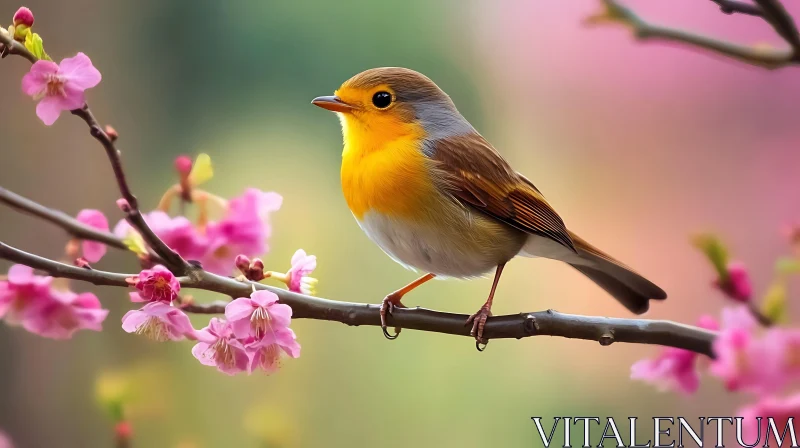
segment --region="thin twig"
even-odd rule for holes
[[[79,117],[88,125],[91,136],[101,143],[107,155],[117,182],[118,187],[123,199],[128,202],[124,212],[129,223],[139,232],[146,243],[163,261],[165,266],[177,275],[184,275],[195,268],[168,246],[153,232],[145,221],[138,206],[138,201],[130,188],[125,176],[121,160],[121,152],[116,147],[114,141],[102,128],[87,104],[81,108],[70,111],[75,115]],[[0,31],[0,42],[3,48],[2,55],[16,54],[24,57],[33,64],[38,59],[21,44],[13,39],[8,32]]]
[[[109,232],[99,230],[84,224],[71,216],[59,210],[51,209],[8,190],[0,186],[0,202],[8,205],[15,209],[32,215],[59,226],[75,238],[87,240],[97,241],[116,248],[125,250],[127,248],[120,238]]]
[[[3,59],[9,54],[22,56],[23,57],[32,63],[34,63],[38,60],[36,56],[27,49],[23,44],[16,41],[13,38],[6,30],[0,30],[0,55]]]
[[[800,35],[794,20],[779,0],[754,0],[763,12],[762,16],[775,30],[784,40],[790,44],[793,50],[795,58],[800,54]]]
[[[511,338],[518,339],[533,336],[555,336],[596,341],[605,346],[615,342],[650,344],[677,347],[713,357],[712,344],[715,333],[702,329],[668,321],[579,316],[549,310],[545,311],[490,317],[487,322],[484,335],[488,339]],[[334,321],[352,325],[380,326],[380,305],[343,302],[303,295],[258,283],[242,282],[200,270],[189,276],[179,278],[182,288],[207,290],[232,297],[248,297],[253,288],[272,291],[283,302],[292,308],[294,318]],[[134,275],[85,269],[61,263],[25,252],[0,242],[0,258],[23,264],[45,272],[53,276],[85,281],[93,284],[128,287],[126,279]],[[468,316],[417,308],[395,310],[388,320],[390,326],[408,329],[465,336],[469,337],[470,329],[464,325]],[[205,305],[190,305],[183,310],[206,313],[224,313],[224,302]]]
[[[731,14],[736,13],[759,17],[763,17],[763,11],[758,6],[734,0],[711,0],[719,6],[721,11],[726,14]]]
[[[706,50],[743,62],[769,69],[776,69],[799,63],[800,58],[792,40],[787,40],[792,44],[792,48],[782,49],[760,48],[732,43],[684,30],[653,24],[643,19],[632,10],[615,0],[601,0],[606,8],[605,13],[590,18],[586,23],[591,24],[614,22],[618,22],[628,25],[633,31],[636,38],[641,41],[658,40],[688,44],[695,48]],[[790,16],[787,24],[786,17],[779,15],[779,9],[775,9],[774,16],[768,16],[766,9],[762,14],[768,22],[786,38],[791,37],[789,22],[794,26]],[[759,4],[779,4],[774,0],[759,0]]]
[[[750,301],[748,304],[748,308],[751,314],[759,323],[761,325],[765,327],[770,327],[775,325],[775,322],[769,317],[762,312],[754,302]]]
[[[177,275],[184,275],[193,269],[191,265],[159,238],[146,222],[138,206],[138,200],[132,192],[126,179],[121,160],[121,152],[116,147],[114,142],[100,126],[89,108],[87,103],[83,108],[70,111],[75,115],[81,118],[89,127],[91,136],[100,142],[104,149],[110,162],[122,197],[128,203],[123,211],[132,227],[137,230],[150,248],[164,261],[164,265]]]

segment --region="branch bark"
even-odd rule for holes
[[[26,59],[32,63],[34,63],[39,59],[22,44],[14,40],[12,36],[4,29],[0,29],[0,57],[5,58],[10,54],[14,55],[18,55]]]
[[[184,275],[194,268],[176,252],[166,245],[150,228],[144,219],[138,206],[138,202],[129,185],[122,167],[121,152],[115,145],[115,141],[103,130],[91,111],[86,102],[83,107],[70,112],[82,119],[89,127],[90,135],[102,145],[112,168],[121,196],[127,204],[122,208],[129,223],[139,232],[146,243],[172,272],[176,275]],[[20,43],[14,40],[8,32],[0,31],[0,51],[3,57],[12,54],[20,55],[32,63],[37,63],[37,58]]]
[[[163,264],[176,275],[184,275],[194,268],[176,252],[164,243],[147,224],[139,208],[137,199],[130,189],[122,166],[121,151],[117,149],[114,140],[102,129],[89,108],[87,103],[82,108],[71,111],[75,115],[81,118],[89,127],[91,136],[101,143],[107,155],[117,182],[119,190],[126,204],[121,207],[130,225],[139,232],[149,247],[163,260]]]
[[[713,357],[712,344],[715,333],[702,329],[668,321],[581,316],[561,313],[553,310],[489,317],[484,334],[487,339],[520,338],[535,336],[555,336],[596,341],[605,346],[618,342],[661,345],[685,349]],[[182,288],[208,290],[235,298],[249,296],[253,289],[273,291],[281,301],[292,308],[294,318],[333,321],[353,326],[380,326],[380,305],[337,301],[304,295],[258,283],[240,281],[200,270],[179,278]],[[72,266],[28,253],[0,242],[0,258],[32,267],[54,276],[84,281],[97,285],[128,287],[126,279],[136,275],[114,273]],[[395,309],[388,322],[390,326],[408,329],[470,337],[470,328],[465,325],[468,315],[440,312],[419,308]],[[189,304],[181,307],[185,312],[224,313],[225,301],[203,305]]]
[[[763,13],[759,7],[754,5],[734,0],[711,0],[719,6],[721,11],[726,14],[730,14],[737,13],[759,17],[763,17]]]
[[[97,241],[118,249],[126,250],[126,245],[112,233],[101,231],[85,225],[69,215],[59,210],[51,209],[8,190],[0,186],[0,203],[3,203],[17,210],[42,219],[58,226],[70,234],[74,238]]]
[[[790,44],[790,48],[784,49],[763,48],[736,44],[688,31],[654,24],[642,18],[631,9],[614,0],[602,0],[606,10],[603,14],[591,17],[586,22],[590,24],[617,22],[629,26],[637,39],[642,41],[657,40],[687,44],[691,47],[709,51],[743,62],[768,69],[776,69],[800,63],[800,36],[792,18],[778,0],[757,0],[757,5],[749,5],[737,1],[713,0],[726,13],[740,13],[763,18]]]

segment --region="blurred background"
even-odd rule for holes
[[[341,137],[337,118],[308,104],[315,96],[329,94],[354,73],[376,66],[405,66],[425,73],[449,93],[461,111],[516,168],[535,182],[573,230],[637,269],[668,291],[670,299],[653,307],[647,317],[694,323],[702,313],[718,314],[725,301],[710,285],[712,269],[688,242],[689,234],[717,230],[750,267],[759,293],[770,284],[774,259],[789,250],[779,227],[800,215],[800,163],[796,69],[768,72],[675,45],[637,42],[621,27],[586,28],[581,21],[598,8],[598,1],[360,0],[324,1],[210,0],[27,0],[48,53],[57,61],[83,50],[103,74],[103,82],[88,95],[96,116],[118,129],[128,175],[144,209],[154,208],[163,191],[175,181],[172,162],[176,154],[208,152],[217,170],[207,189],[229,198],[252,186],[284,195],[283,207],[275,216],[267,269],[286,270],[297,247],[317,256],[320,297],[374,303],[415,276],[390,260],[357,228],[338,187]],[[544,338],[495,341],[481,354],[467,338],[407,331],[395,342],[386,341],[377,327],[350,328],[336,323],[298,320],[292,324],[304,349],[299,360],[287,360],[278,374],[228,377],[195,361],[189,342],[157,344],[122,332],[118,321],[131,306],[122,290],[94,288],[110,312],[102,333],[80,332],[70,342],[55,342],[0,324],[0,426],[21,447],[112,447],[111,422],[96,397],[97,379],[117,374],[141,379],[131,416],[137,447],[385,446],[541,446],[530,416],[685,416],[732,415],[747,397],[726,394],[719,382],[709,379],[692,398],[659,393],[651,386],[629,380],[630,364],[657,351],[653,347]],[[66,114],[49,129],[34,116],[35,105],[17,87],[29,65],[19,58],[2,60],[0,176],[2,186],[73,215],[82,208],[99,208],[117,222],[116,191],[104,154],[80,122]],[[494,310],[497,315],[554,308],[564,312],[629,317],[628,312],[565,264],[521,258],[507,267]],[[666,2],[626,0],[645,17],[747,43],[782,44],[762,21],[744,16],[724,16],[711,1],[681,0]],[[1,239],[15,246],[50,257],[60,257],[67,236],[51,226],[0,207]],[[405,304],[463,313],[473,313],[485,299],[491,280],[433,283],[407,296]],[[131,271],[137,267],[129,255],[113,251],[101,262],[104,269]],[[6,27],[19,3],[0,0],[0,14]]]

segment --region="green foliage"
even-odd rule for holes
[[[713,234],[702,234],[693,238],[693,245],[703,252],[712,264],[717,273],[720,283],[724,284],[729,281],[729,276],[727,267],[729,260],[729,254],[727,249],[719,237]]]
[[[775,323],[786,323],[788,320],[788,300],[787,287],[784,281],[778,280],[772,284],[772,285],[767,291],[762,302],[761,309],[761,313],[771,321]]]
[[[800,260],[790,257],[784,257],[777,260],[775,268],[778,273],[784,275],[791,275],[800,274]]]
[[[50,61],[53,61],[45,51],[43,47],[43,40],[38,33],[33,33],[28,30],[26,36],[24,44],[26,48],[38,58]]]

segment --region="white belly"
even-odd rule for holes
[[[409,269],[436,274],[440,277],[469,278],[479,277],[491,272],[500,264],[508,261],[518,253],[526,238],[524,234],[460,206],[456,212],[438,214],[437,216],[447,215],[448,219],[444,222],[434,225],[389,217],[375,212],[367,212],[359,224],[372,241],[393,259]]]

